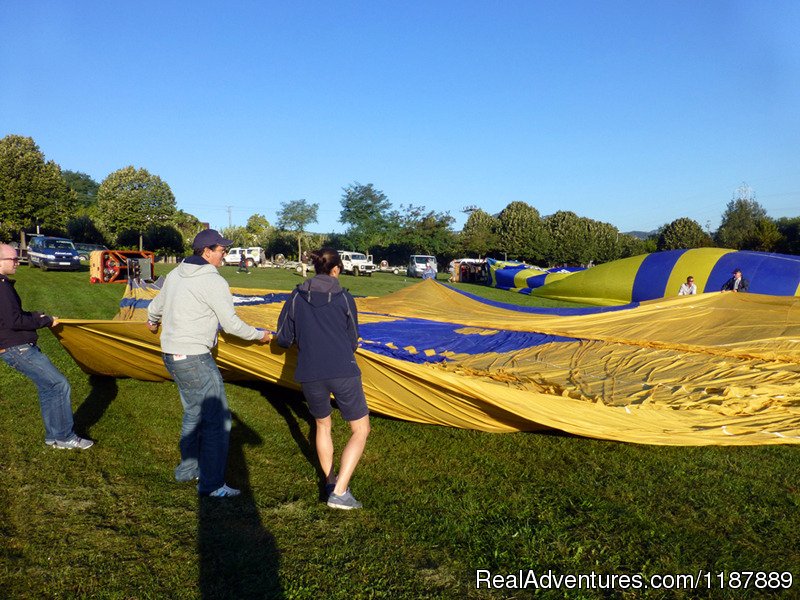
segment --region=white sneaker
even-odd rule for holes
[[[227,486],[227,484],[222,484],[224,485],[208,494],[209,497],[222,498],[239,496],[241,494],[240,490]]]
[[[56,440],[52,446],[58,449],[79,449],[84,450],[89,448],[93,446],[94,442],[90,440],[84,439],[76,436],[76,437],[68,441],[60,441]]]

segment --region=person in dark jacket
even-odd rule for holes
[[[348,486],[354,471],[362,455],[370,430],[369,413],[362,385],[360,369],[356,363],[354,354],[358,346],[358,323],[355,303],[349,292],[341,287],[338,279],[342,269],[342,261],[337,251],[331,248],[323,248],[310,254],[317,275],[297,286],[285,304],[279,317],[276,338],[279,345],[287,348],[297,343],[298,353],[295,380],[300,383],[311,413],[316,421],[316,448],[321,467],[326,476],[325,487],[328,494],[327,503],[329,507],[347,510],[361,508],[362,504],[354,498]],[[331,432],[331,394],[335,399],[343,418],[349,422],[352,434],[342,453],[338,478],[333,465],[334,450]]]
[[[737,268],[732,272],[732,277],[723,284],[721,291],[748,292],[749,286],[749,282],[743,278],[741,270]]]
[[[243,272],[247,274],[251,274],[250,273],[247,262],[247,257],[244,248],[240,248],[240,255],[239,266],[237,272]]]
[[[37,329],[58,326],[58,318],[35,312],[27,312],[22,309],[21,300],[15,289],[15,282],[7,277],[16,273],[18,263],[17,252],[11,245],[0,244],[0,360],[29,378],[37,387],[40,407],[45,429],[45,444],[58,449],[89,449],[94,442],[79,437],[74,433],[70,383],[37,346]]]

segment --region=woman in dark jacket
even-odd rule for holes
[[[342,263],[338,252],[331,248],[323,248],[310,254],[316,273],[314,277],[298,285],[284,305],[278,320],[277,340],[279,345],[289,348],[294,342],[299,347],[295,380],[301,385],[311,413],[316,421],[316,448],[321,467],[326,476],[327,503],[329,507],[347,510],[361,508],[362,504],[353,497],[348,485],[362,454],[370,431],[369,414],[363,390],[360,370],[356,363],[354,354],[358,345],[358,326],[356,306],[352,296],[340,286],[338,279],[342,269]],[[342,453],[338,479],[333,467],[334,448],[331,433],[331,394],[334,397],[343,417],[351,426],[352,434]]]

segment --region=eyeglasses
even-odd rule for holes
[[[15,258],[0,258],[0,260],[5,260],[12,261],[16,263],[19,263],[19,258],[13,257]]]

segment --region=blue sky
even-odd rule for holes
[[[746,181],[771,217],[800,215],[800,5],[797,1],[539,1],[272,2],[4,0],[0,5],[0,137],[12,133],[33,137],[48,159],[102,181],[110,172],[131,164],[157,174],[171,186],[179,207],[216,227],[244,224],[251,214],[261,213],[274,223],[281,202],[303,198],[321,205],[315,231],[343,231],[338,221],[342,188],[354,182],[375,184],[396,206],[412,204],[452,213],[460,230],[466,218],[460,209],[472,204],[494,213],[516,200],[526,201],[545,215],[561,210],[612,223],[621,230],[650,230],[683,216],[714,227],[738,187]]]

